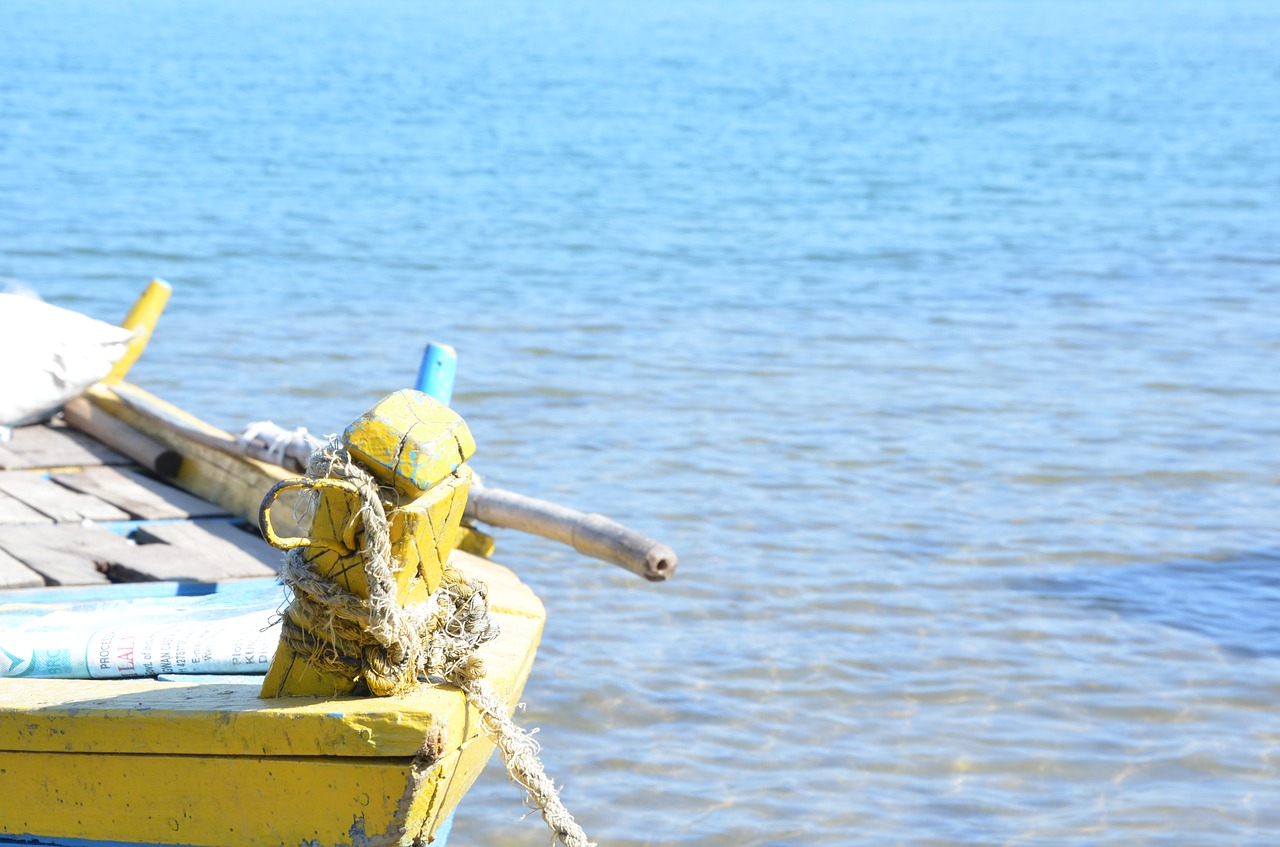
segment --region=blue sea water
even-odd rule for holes
[[[331,432],[413,376],[426,339],[449,341],[462,356],[456,405],[477,435],[476,466],[490,483],[606,513],[671,542],[682,556],[677,578],[657,587],[540,541],[500,533],[500,553],[542,596],[551,615],[521,721],[538,726],[548,766],[589,835],[606,845],[1274,844],[1280,840],[1280,479],[1277,362],[1280,348],[1280,7],[1271,1],[701,0],[417,3],[14,0],[0,8],[0,275],[60,303],[115,321],[152,275],[171,280],[176,292],[134,381],[230,429],[263,417]],[[497,767],[489,768],[459,814],[452,844],[545,844]]]

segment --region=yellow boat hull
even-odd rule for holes
[[[261,677],[247,675],[242,682],[221,678],[105,680],[0,679],[0,841],[95,842],[216,847],[417,845],[430,842],[491,755],[494,746],[480,731],[479,716],[458,688],[429,684],[396,698],[258,698]],[[226,434],[130,385],[94,388],[89,397],[100,408],[183,454],[182,468],[175,480],[181,487],[246,517],[255,515],[264,492],[288,473],[276,466],[210,449],[137,409],[144,404],[186,426]],[[490,608],[502,635],[480,648],[490,685],[514,709],[530,671],[546,615],[540,600],[511,571],[480,557],[455,550],[451,564],[488,584]]]

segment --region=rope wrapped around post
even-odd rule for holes
[[[414,685],[419,677],[450,677],[463,667],[478,676],[484,672],[474,650],[497,636],[497,626],[488,616],[486,589],[482,581],[464,578],[456,569],[446,567],[439,587],[427,602],[406,608],[396,603],[397,582],[392,563],[388,507],[376,479],[353,460],[339,438],[335,438],[310,458],[305,481],[287,480],[274,486],[264,505],[268,506],[278,492],[294,486],[315,490],[326,487],[353,492],[360,504],[346,534],[354,541],[359,526],[365,539],[361,553],[368,587],[367,599],[350,592],[313,570],[304,550],[321,542],[317,539],[278,539],[267,520],[261,523],[273,544],[288,548],[280,577],[292,594],[292,603],[282,625],[282,639],[315,668],[337,674],[362,674],[371,694],[389,696]],[[302,509],[315,510],[319,498],[313,495],[300,499]]]
[[[477,648],[498,636],[483,581],[470,579],[448,563],[449,541],[460,522],[471,473],[463,464],[473,448],[465,424],[450,411],[421,406],[417,391],[393,394],[310,457],[304,478],[279,482],[264,498],[259,519],[266,540],[287,552],[281,576],[292,596],[283,620],[281,644],[263,685],[263,696],[357,692],[362,682],[373,695],[385,696],[404,692],[430,677],[456,685],[481,716],[480,726],[501,753],[510,779],[524,789],[526,804],[539,811],[556,839],[568,847],[591,847],[592,843],[565,808],[538,758],[536,741],[510,719],[505,702],[486,681]],[[272,529],[269,511],[278,494],[291,488],[303,490],[298,518],[308,536],[281,539]],[[455,456],[440,453],[441,444],[456,446]]]

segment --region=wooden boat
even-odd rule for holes
[[[166,672],[184,657],[170,654],[158,677],[129,679],[0,678],[0,843],[203,845],[206,847],[424,845],[446,834],[449,817],[495,747],[484,730],[486,719],[462,687],[411,673],[386,696],[369,696],[374,677],[316,668],[295,641],[278,648],[268,676],[186,675]],[[213,447],[233,437],[114,375],[76,400],[76,420],[111,434],[113,448],[60,421],[15,429],[12,441],[0,445],[0,606],[66,608],[90,600],[169,597],[233,596],[276,584],[284,556],[254,532],[273,497],[289,497],[297,475],[280,466]],[[396,554],[422,558],[415,566],[402,568],[394,591],[397,609],[410,609],[434,592],[425,560],[440,557],[434,577],[478,579],[487,587],[488,612],[501,634],[478,647],[486,685],[507,710],[515,707],[532,666],[544,623],[544,606],[515,573],[486,558],[492,539],[460,523],[457,488],[465,498],[466,450],[437,465],[420,488],[430,460],[385,469],[380,481],[404,489],[388,521]],[[331,572],[354,595],[373,593],[372,577],[343,575],[370,530],[353,517],[347,491],[326,491],[313,495],[321,503],[311,525],[288,526],[288,511],[276,505],[275,542],[298,547],[309,568]],[[142,344],[168,292],[148,292],[125,323],[138,327]],[[85,660],[106,664],[136,659],[116,642]],[[294,543],[348,535],[333,551]],[[356,424],[367,428],[387,425],[376,409]],[[284,612],[285,626],[296,617],[296,603]],[[244,659],[257,665],[262,660],[247,647]],[[379,431],[378,438],[404,438],[404,433]]]

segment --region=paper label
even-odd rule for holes
[[[113,678],[192,673],[205,674],[266,673],[281,634],[278,613],[282,591],[277,584],[226,595],[115,600],[58,607],[42,614],[29,605],[0,608],[0,676],[54,678]]]

